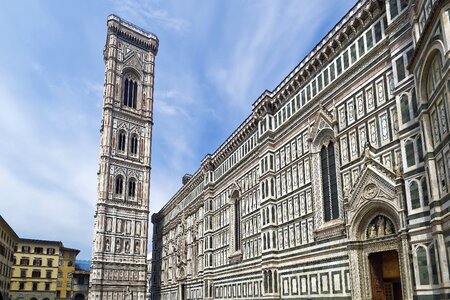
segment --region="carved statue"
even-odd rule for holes
[[[388,235],[393,234],[393,225],[388,219],[386,223],[385,234]]]
[[[111,232],[112,230],[112,220],[111,218],[107,218],[106,231]]]
[[[140,236],[141,232],[141,224],[140,222],[136,222],[136,230],[135,235],[136,235]]]
[[[384,236],[385,232],[385,218],[381,216],[378,217],[378,222],[377,226],[378,224],[377,237],[379,237]]]
[[[367,229],[367,238],[371,239],[379,237],[382,237],[386,235],[390,235],[395,233],[395,229],[393,224],[391,220],[384,216],[380,215],[379,215],[373,219],[369,225]]]
[[[116,232],[120,232],[118,233],[122,232],[122,220],[120,219],[117,220],[117,225]]]
[[[135,246],[134,253],[139,254],[140,252],[140,241],[136,241],[135,244]]]
[[[377,236],[377,232],[375,226],[376,225],[372,223],[369,227],[368,237],[371,239],[376,238]]]
[[[131,233],[131,221],[127,220],[126,223],[126,233],[129,234]]]
[[[111,239],[107,238],[105,244],[105,249],[108,253],[110,250],[110,240]]]
[[[120,239],[116,239],[115,248],[115,252],[120,252],[121,250],[121,241]]]
[[[127,239],[125,242],[125,251],[126,253],[130,253],[130,243]]]

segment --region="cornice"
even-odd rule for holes
[[[336,53],[351,40],[357,34],[372,20],[384,11],[384,6],[383,1],[377,0],[361,0],[356,4],[326,36],[297,66],[272,92],[265,91],[253,104],[254,112],[264,111],[263,107],[267,105],[266,103],[268,98],[273,99],[272,104],[276,107],[280,106],[289,99],[307,82],[321,69],[321,67],[326,65],[334,59]]]
[[[113,33],[122,39],[144,50],[152,52],[155,56],[157,54],[159,45],[159,41],[156,35],[137,26],[115,15],[110,15],[107,21],[108,29],[108,33]]]
[[[160,211],[152,216],[152,221],[155,217],[155,221],[159,222],[176,206],[191,192],[200,184],[201,184],[204,179],[204,175],[202,171],[198,170],[188,182],[178,190],[178,191]],[[196,198],[201,197],[200,193]],[[195,199],[192,200],[195,201]]]
[[[211,156],[211,162],[214,169],[217,167],[234,151],[248,138],[257,130],[257,125],[259,120],[253,113],[239,126]]]

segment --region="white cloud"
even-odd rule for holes
[[[181,18],[174,16],[164,9],[159,8],[159,4],[155,1],[150,0],[146,1],[128,0],[112,0],[116,10],[128,18],[147,28],[152,28],[153,26],[152,22],[155,22],[168,29],[178,32],[184,31],[188,27],[189,23]]]
[[[13,227],[21,237],[60,240],[72,247],[82,248],[82,257],[90,257],[90,242],[92,231],[90,227],[92,223],[96,191],[96,171],[98,163],[97,139],[85,133],[89,126],[89,116],[77,105],[73,104],[75,92],[65,84],[51,86],[53,101],[50,109],[47,100],[35,95],[31,102],[27,91],[17,90],[12,82],[0,73],[0,93],[5,97],[0,97],[0,106],[5,108],[0,111],[0,130],[7,138],[7,147],[0,147],[0,181],[5,188],[0,205],[2,215]],[[65,93],[67,99],[59,98]],[[80,239],[81,234],[84,238]]]

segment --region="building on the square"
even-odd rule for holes
[[[73,300],[83,300],[88,299],[89,284],[90,268],[90,262],[86,261],[77,261],[75,267],[73,283]]]
[[[56,292],[57,290],[57,299],[73,299],[73,290],[75,266],[76,257],[80,251],[77,249],[73,249],[65,247],[61,247],[59,254],[59,261],[58,278]]]
[[[40,300],[44,299],[52,300],[56,299],[56,294],[58,277],[59,253],[62,243],[58,241],[53,241],[26,239],[20,239],[14,254],[14,263],[11,281],[11,292],[12,300],[24,300],[35,299]]]
[[[4,219],[0,214],[0,300],[5,300],[9,299],[10,281],[11,281],[13,261],[14,254],[14,250],[19,240],[19,238],[15,232],[10,226]]]
[[[154,63],[158,48],[158,37],[114,15],[110,15],[107,22],[107,35],[104,53],[105,70],[103,111],[101,131],[97,202],[95,216],[93,249],[89,291],[89,300],[123,299],[144,300],[146,295],[147,277],[147,254],[151,148],[151,142],[153,119],[153,85]]]
[[[158,213],[152,216],[153,228],[152,299],[423,299],[450,299],[449,263],[450,249],[450,149],[449,144],[450,0],[360,0],[273,91],[266,91],[254,102],[251,113],[227,140],[212,154],[207,154],[195,174],[184,178],[182,187]]]
[[[10,300],[43,300],[66,299],[72,299],[71,293],[73,282],[74,263],[79,250],[75,249],[67,248],[59,241],[54,241],[30,239],[20,239],[14,254],[10,293],[11,295]]]

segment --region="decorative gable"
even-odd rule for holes
[[[350,191],[344,191],[345,197],[346,222],[350,229],[349,235],[351,239],[356,237],[362,232],[358,232],[361,223],[375,213],[382,213],[388,216],[394,220],[400,220],[399,215],[402,210],[401,197],[399,197],[398,182],[399,178],[396,174],[374,159],[370,148],[367,148],[364,160],[364,167],[356,183]],[[400,228],[401,224],[395,224],[396,228]]]
[[[124,63],[124,68],[129,67],[130,67],[136,70],[142,70],[143,68],[141,60],[139,56],[136,52],[130,50],[129,52],[127,48],[127,53],[125,54]]]

